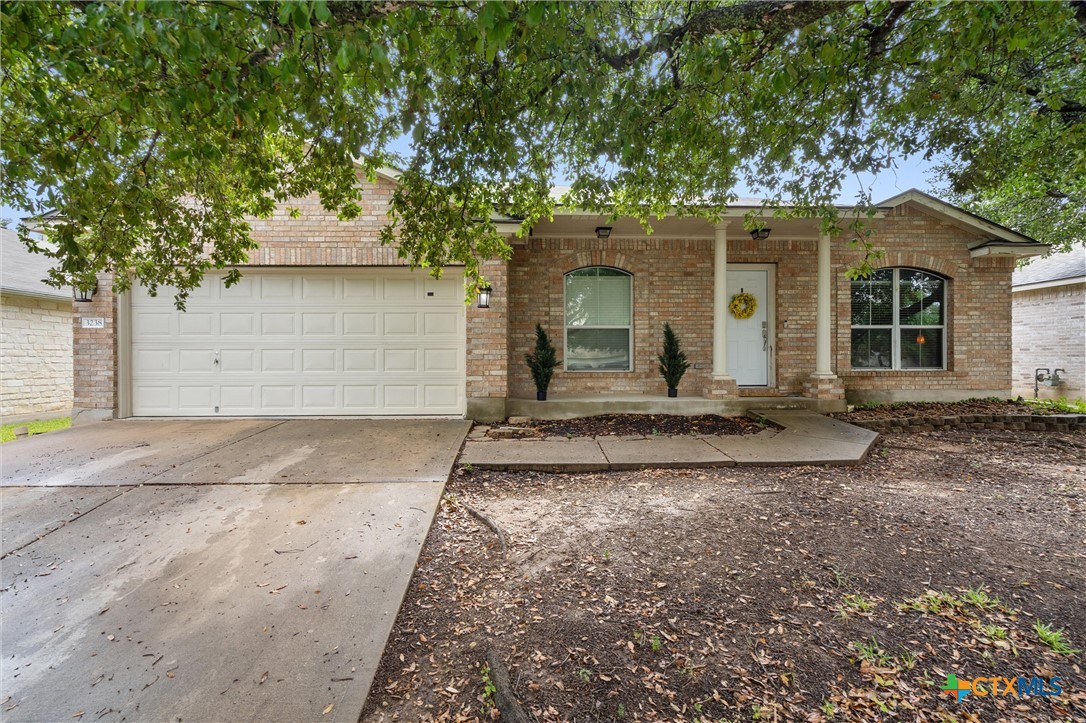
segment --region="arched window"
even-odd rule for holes
[[[853,369],[944,369],[946,356],[946,280],[929,272],[906,268],[887,268],[878,270],[868,278],[855,280],[851,284],[851,361]]]
[[[571,371],[632,371],[632,275],[620,270],[607,267],[588,267],[565,273],[565,369]]]

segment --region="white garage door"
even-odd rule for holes
[[[465,311],[460,275],[450,272],[441,281],[407,269],[296,269],[246,269],[240,283],[226,289],[218,275],[209,275],[188,300],[186,312],[177,312],[168,289],[151,298],[141,287],[131,293],[132,345],[132,411],[135,416],[330,415],[456,415],[464,413]]]

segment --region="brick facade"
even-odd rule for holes
[[[535,391],[523,357],[533,346],[535,323],[542,323],[564,356],[564,273],[578,268],[600,265],[619,268],[633,275],[633,372],[556,372],[550,391],[557,397],[596,394],[665,394],[665,386],[655,367],[665,321],[671,323],[693,365],[680,385],[680,396],[699,396],[712,387],[713,273],[714,247],[712,226],[705,224],[705,238],[640,237],[600,239],[537,236],[516,242],[511,260],[486,262],[482,271],[495,290],[489,309],[467,308],[466,394],[469,417],[502,417],[506,398],[533,399]],[[911,201],[892,210],[887,218],[872,220],[877,244],[890,250],[881,264],[931,270],[948,278],[948,368],[944,371],[854,371],[850,369],[849,282],[843,271],[858,259],[858,250],[834,240],[831,338],[837,379],[814,380],[817,279],[815,221],[804,238],[789,238],[782,233],[760,242],[745,237],[728,239],[728,264],[758,263],[775,265],[775,375],[767,389],[743,390],[740,394],[805,395],[819,399],[841,399],[842,388],[851,400],[942,399],[1010,393],[1010,257],[971,258],[968,246],[982,237],[936,218]],[[340,221],[314,197],[292,201],[297,217],[285,206],[268,219],[251,221],[259,247],[249,258],[254,266],[404,266],[395,249],[381,245],[378,238],[394,188],[392,181],[381,179],[364,187],[363,214],[353,221]],[[76,407],[113,411],[118,404],[115,303],[105,278],[92,304],[78,305],[75,323]],[[106,329],[82,330],[78,318],[84,315],[106,317]],[[732,222],[732,236],[742,233],[739,221]]]
[[[1065,397],[1071,400],[1086,398],[1086,282],[1038,289],[1015,291],[1013,295],[1013,393],[1030,399],[1034,394],[1034,374],[1036,368],[1061,368],[1067,371],[1059,375],[1066,382],[1054,387],[1039,384],[1038,397],[1043,399]]]
[[[0,346],[3,358],[0,386],[0,414],[5,422],[64,416],[70,412],[73,400],[71,302],[59,299],[53,300],[15,294],[4,294],[0,299]]]
[[[836,368],[843,381],[849,402],[935,401],[956,400],[972,397],[1007,396],[1010,390],[1011,328],[1010,282],[1014,259],[1008,256],[971,257],[969,246],[986,238],[938,220],[916,204],[907,203],[895,209],[887,218],[873,221],[876,245],[888,250],[878,267],[907,267],[931,271],[947,278],[947,345],[945,370],[904,370],[898,371],[852,370],[850,358],[851,332],[849,324],[837,324],[834,340]],[[850,319],[850,281],[840,273],[836,274],[836,319]],[[834,268],[840,270],[856,259],[856,250],[844,244],[834,244]]]
[[[559,366],[548,390],[555,395],[608,394],[664,394],[667,390],[656,368],[656,356],[661,352],[663,323],[670,322],[694,368],[687,372],[680,385],[680,395],[700,395],[712,371],[712,342],[713,240],[619,239],[531,239],[525,245],[516,247],[509,265],[510,306],[508,379],[511,398],[535,398],[535,388],[524,358],[534,348],[536,323],[542,324],[563,359],[564,317],[564,273],[587,266],[610,266],[633,274],[633,372],[568,372]]]
[[[74,398],[73,405],[73,423],[112,417],[117,406],[118,392],[116,297],[112,290],[113,275],[105,274],[99,277],[98,291],[89,302],[73,302],[72,315]],[[82,328],[82,318],[103,318],[104,328]]]

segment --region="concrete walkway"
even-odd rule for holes
[[[650,468],[674,468],[744,466],[852,465],[862,462],[878,437],[877,433],[804,410],[767,410],[751,412],[751,416],[767,419],[781,426],[783,430],[766,430],[755,435],[733,436],[708,435],[688,436],[604,436],[592,438],[491,439],[474,431],[469,437],[459,462],[482,469],[578,472]]]
[[[95,424],[4,444],[2,454],[0,581],[3,720],[357,721],[454,461],[470,423],[459,420],[134,420]]]

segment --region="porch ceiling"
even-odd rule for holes
[[[649,236],[635,219],[624,217],[609,223],[605,216],[564,213],[556,213],[552,221],[542,220],[533,227],[531,236],[538,238],[595,238],[595,227],[608,225],[612,227],[611,238],[644,238]],[[652,237],[670,239],[714,239],[714,226],[703,219],[668,217],[651,221]],[[763,224],[772,229],[771,239],[818,240],[819,222],[814,219],[778,219],[766,217]],[[746,238],[747,234],[743,227],[742,213],[730,219],[731,223],[728,229],[728,238]]]

